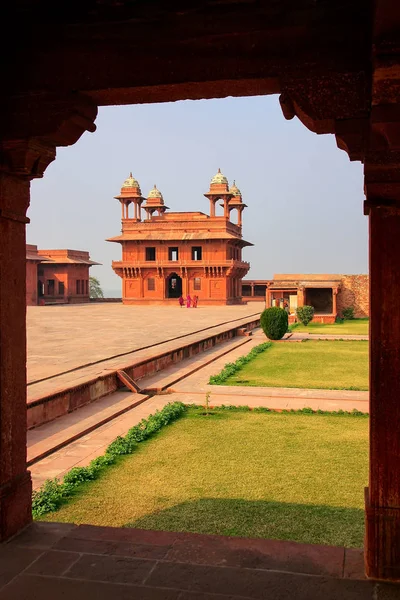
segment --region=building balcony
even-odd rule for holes
[[[176,261],[170,260],[157,260],[153,261],[139,260],[137,261],[133,260],[123,261],[112,261],[112,268],[160,268],[189,267],[191,268],[196,267],[202,268],[207,266],[240,267],[250,267],[250,263],[248,262],[235,259],[219,260],[214,261],[208,260],[194,260],[180,259]]]
[[[248,271],[250,267],[250,263],[245,261],[233,259],[210,261],[212,260],[194,260],[180,259],[176,261],[168,260],[161,260],[149,261],[141,260],[135,261],[131,260],[127,261],[112,261],[112,268],[119,274],[124,274],[129,277],[138,275],[142,269],[158,269],[161,274],[163,270],[171,270],[203,269],[206,274],[217,271],[227,275],[232,275],[236,271],[238,276],[244,276]]]

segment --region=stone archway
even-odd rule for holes
[[[57,146],[73,145],[84,131],[94,131],[97,105],[125,104],[203,98],[281,93],[281,108],[287,120],[297,116],[307,128],[317,133],[334,133],[339,147],[347,152],[352,160],[364,161],[366,201],[365,210],[370,222],[371,346],[371,419],[370,482],[366,495],[367,531],[366,563],[368,576],[400,579],[400,438],[398,434],[400,383],[400,308],[399,297],[400,215],[400,51],[399,47],[400,15],[394,0],[335,0],[320,3],[298,0],[295,11],[284,2],[224,3],[199,0],[171,9],[162,3],[112,3],[72,6],[57,21],[63,35],[58,35],[46,5],[16,0],[4,23],[5,30],[23,32],[3,79],[3,118],[1,126],[0,223],[0,455],[0,539],[8,538],[30,521],[31,487],[26,465],[25,288],[25,222],[30,199],[29,181],[42,175],[55,156]],[[33,27],[41,36],[22,35]],[[3,37],[4,52],[7,56],[8,40]],[[29,72],[29,76],[21,79],[20,72]],[[158,45],[147,43],[157,37]]]

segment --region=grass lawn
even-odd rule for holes
[[[328,341],[308,340],[300,343],[293,342],[273,343],[271,348],[260,354],[234,375],[225,380],[224,385],[307,388],[328,389],[368,390],[368,343],[364,341]]]
[[[302,333],[307,332],[311,334],[348,335],[368,335],[369,331],[369,318],[361,319],[348,320],[341,323],[325,324],[311,322],[309,325],[305,326],[299,323],[291,326],[291,329],[295,332],[300,332]]]
[[[45,520],[215,534],[296,540],[300,542],[352,546],[363,546],[363,490],[367,482],[368,418],[362,417],[219,411],[213,416],[202,416],[199,410],[189,409],[187,415],[164,429],[152,439],[142,443],[132,455],[120,459],[117,464],[108,468],[98,480],[86,484],[68,504],[43,518]]]

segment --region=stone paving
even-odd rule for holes
[[[38,307],[27,307],[28,382],[34,381],[108,357],[157,344],[232,320],[261,312],[264,306],[262,302],[239,306],[200,306],[196,309],[189,309],[171,306],[131,306],[119,304],[98,304],[66,305]]]
[[[365,580],[362,550],[339,547],[308,545],[285,541],[241,538],[194,534],[49,523],[35,523],[8,543],[0,546],[0,600],[54,600],[71,598],[81,600],[246,600],[399,600],[400,587],[394,584]]]

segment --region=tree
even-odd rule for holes
[[[288,315],[285,309],[277,307],[271,307],[263,311],[260,318],[260,324],[266,336],[272,340],[280,340],[284,336],[288,329]]]
[[[315,312],[314,307],[307,305],[303,305],[305,306],[298,307],[296,311],[296,313],[297,317],[302,324],[306,326],[312,321]]]
[[[90,298],[104,298],[104,295],[99,281],[97,278],[90,276],[89,279],[89,294]]]

